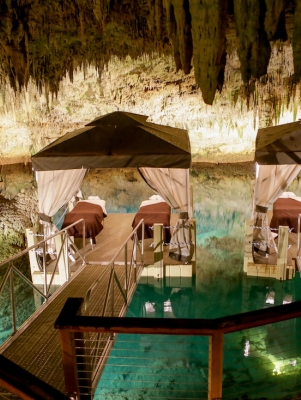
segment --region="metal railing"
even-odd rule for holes
[[[0,270],[6,266],[7,268],[2,280],[0,287],[0,299],[9,283],[9,292],[11,307],[12,334],[15,334],[18,329],[31,315],[22,316],[22,320],[18,322],[17,317],[16,293],[15,274],[18,278],[18,290],[20,290],[20,283],[31,289],[43,299],[39,305],[43,304],[51,295],[53,288],[54,279],[60,265],[63,265],[64,270],[65,281],[68,281],[70,277],[70,264],[69,260],[71,245],[75,255],[83,266],[85,264],[85,221],[82,219],[31,246],[19,253],[0,263]],[[26,269],[29,268],[30,260],[29,256],[31,252],[41,255],[42,259],[40,274],[42,275],[43,286],[43,290],[28,278],[15,266],[17,260],[28,256],[26,263]],[[83,223],[83,244],[82,255],[67,233],[68,229],[79,223]],[[47,252],[47,242],[61,236],[60,246],[56,252]],[[56,258],[51,264],[47,264],[46,258],[48,253],[56,256]],[[31,307],[32,313],[36,311],[36,307]],[[30,296],[32,297],[32,291]]]
[[[144,220],[141,220],[122,245],[116,254],[106,268],[109,274],[109,282],[105,292],[101,292],[102,276],[98,278],[88,290],[81,306],[81,315],[87,315],[118,317],[124,315],[132,297],[143,268],[144,258]],[[86,396],[90,397],[96,386],[105,364],[106,359],[114,342],[114,335],[108,334],[104,332],[88,331],[85,333],[76,335],[77,345],[77,354],[75,358],[70,358],[67,353],[63,354],[63,360],[65,375],[65,382],[67,390],[70,395],[74,393],[74,385],[76,388],[76,392],[81,393],[82,398]],[[142,238],[140,243],[138,239],[137,232],[139,228],[142,228]],[[123,253],[123,263],[117,261]],[[65,339],[64,335],[61,337],[62,343],[70,339]],[[132,249],[129,249],[129,243],[133,243]],[[118,264],[121,264],[121,268],[117,271]],[[65,332],[68,338],[69,333]]]
[[[80,354],[83,361],[85,357],[82,337],[85,332],[107,334],[113,343],[117,334],[123,333],[131,335],[135,334],[166,335],[205,336],[209,337],[208,362],[208,388],[206,398],[210,400],[222,398],[223,380],[224,346],[224,335],[283,321],[292,320],[301,316],[301,301],[273,307],[215,319],[172,319],[150,318],[133,318],[85,316],[79,314],[84,300],[80,298],[69,298],[55,324],[56,329],[60,329],[62,352],[65,359],[64,363],[66,380],[69,379],[69,383],[66,387],[67,393],[74,393],[76,399],[93,399],[93,393],[80,393],[79,382],[76,369],[72,367]],[[141,362],[146,362],[144,357]],[[180,398],[192,398],[184,396]]]

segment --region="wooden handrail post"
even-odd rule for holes
[[[210,337],[209,341],[209,345],[208,382],[208,400],[222,400],[222,388],[223,366],[224,338],[224,334],[219,331],[215,331]]]
[[[78,375],[76,353],[74,337],[74,333],[64,329],[60,329],[60,338],[62,353],[63,364],[65,381],[65,385],[66,391],[69,396],[75,396],[79,400],[80,400],[80,396],[78,384]]]

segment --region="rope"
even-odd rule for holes
[[[176,242],[164,243],[164,245],[189,245],[193,243],[192,241],[190,242]]]
[[[255,226],[251,225],[249,226],[255,229],[268,230],[275,231],[279,231],[279,228],[275,228],[265,227]],[[289,229],[288,232],[291,233],[294,229],[294,227],[293,227]]]
[[[48,237],[53,236],[51,235],[38,234],[30,233],[30,235],[35,236],[40,236],[45,238]]]
[[[278,248],[278,246],[277,245],[273,245],[268,243],[260,242],[250,242],[248,243],[253,244],[259,246],[266,245],[264,246],[269,247]],[[292,247],[294,245],[288,245],[288,249]]]
[[[192,242],[177,242],[163,243],[164,246],[173,245],[189,245],[195,243],[191,241]],[[154,247],[154,243],[153,242],[150,246],[150,247]]]
[[[39,248],[35,250],[33,248],[32,252],[33,251],[38,254],[43,254],[43,249],[41,248]],[[48,251],[44,253],[47,254],[57,255],[57,252],[53,251]]]
[[[194,226],[191,224],[187,225],[181,226],[163,226],[163,229],[178,228],[188,228]],[[152,229],[150,230],[154,230],[154,225],[148,228]]]

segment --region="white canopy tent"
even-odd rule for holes
[[[254,228],[253,240],[255,249],[261,254],[274,252],[273,249],[276,249],[272,233],[269,228],[269,224],[267,215],[267,211],[282,194],[297,176],[301,170],[301,165],[261,165],[257,164],[256,180],[255,184],[253,214],[254,226],[259,228]]]
[[[255,160],[257,165],[253,204],[253,211],[254,229],[253,240],[255,249],[262,255],[273,252],[273,249],[278,250],[275,246],[273,236],[269,228],[267,211],[288,187],[301,171],[301,163],[300,159],[301,149],[301,126],[300,121],[296,122],[258,130],[256,139]]]
[[[46,236],[53,230],[52,218],[60,208],[66,204],[79,190],[85,175],[90,167],[89,160],[93,161],[91,168],[131,167],[135,166],[139,168],[147,183],[170,204],[172,208],[181,213],[186,213],[182,219],[186,221],[191,210],[190,194],[189,171],[191,160],[189,136],[186,130],[157,125],[145,122],[147,117],[129,113],[115,112],[101,118],[93,122],[92,131],[90,126],[86,129],[81,129],[67,134],[50,145],[32,157],[33,166],[37,173],[39,205],[39,212]],[[134,139],[132,144],[133,154],[128,153],[130,147],[127,143],[126,155],[120,154],[123,150],[118,143],[127,132],[140,138],[143,133],[149,135],[145,143],[140,141],[138,149]],[[185,260],[189,259],[190,250],[185,247],[185,251],[179,245],[173,252],[179,260],[183,251],[185,254]],[[186,234],[180,235],[188,246],[190,240]],[[159,151],[160,155],[158,158],[156,144],[164,143]],[[186,229],[186,223],[181,228],[177,225],[176,232]],[[178,233],[174,233],[173,243],[178,239]],[[102,147],[103,142],[109,147],[104,151]],[[66,159],[66,170],[62,169],[63,165]],[[126,131],[122,133],[123,123]],[[172,168],[160,168],[167,165]],[[81,143],[86,144],[82,150]],[[153,136],[155,144],[151,142]],[[114,145],[117,149],[114,154]],[[72,164],[76,168],[70,168]],[[146,158],[142,157],[145,152]],[[91,138],[90,146],[88,145]]]
[[[156,168],[139,168],[139,170],[148,185],[164,199],[175,211],[179,213],[179,219],[176,226],[172,229],[172,235],[170,245],[170,251],[169,256],[177,261],[190,262],[191,260],[191,232],[189,224],[189,218],[192,218],[192,205],[190,193],[190,178],[188,169]]]

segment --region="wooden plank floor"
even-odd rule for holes
[[[89,250],[86,257],[87,262],[95,262],[105,264],[110,262],[120,247],[131,234],[132,230],[131,225],[135,215],[134,213],[129,213],[127,214],[109,214],[107,218],[104,221],[104,228],[96,238],[96,244],[93,250],[91,250],[91,245],[88,246]],[[144,247],[144,261],[145,265],[150,265],[154,263],[153,248],[149,246],[153,243],[153,239],[146,239]],[[163,262],[166,264],[182,264],[169,258],[169,247],[164,245]],[[178,214],[171,214],[171,226],[175,226],[178,218]],[[117,258],[117,262],[124,263],[124,252]],[[129,252],[127,256],[131,256]]]
[[[68,297],[84,297],[87,291],[96,280],[100,279],[99,297],[97,297],[98,304],[103,304],[109,277],[109,269],[107,265],[132,231],[131,224],[135,214],[109,214],[105,221],[104,229],[97,238],[97,245],[92,249],[89,243],[86,260],[88,264],[76,271],[69,282],[52,295],[47,303],[43,305],[35,316],[27,321],[16,334],[5,343],[0,350],[2,354],[34,375],[38,377],[62,392],[65,391],[64,379],[59,336],[58,330],[54,329],[54,323]],[[153,250],[149,246],[152,240],[148,239],[145,244],[145,264],[153,264]],[[124,279],[123,254],[118,259],[121,265],[116,265],[117,276],[121,281]],[[123,304],[120,297],[116,296],[115,303],[115,315],[119,314]],[[164,262],[168,264],[178,264],[168,257],[168,245],[164,250]],[[172,224],[176,222],[177,215],[172,215]]]

